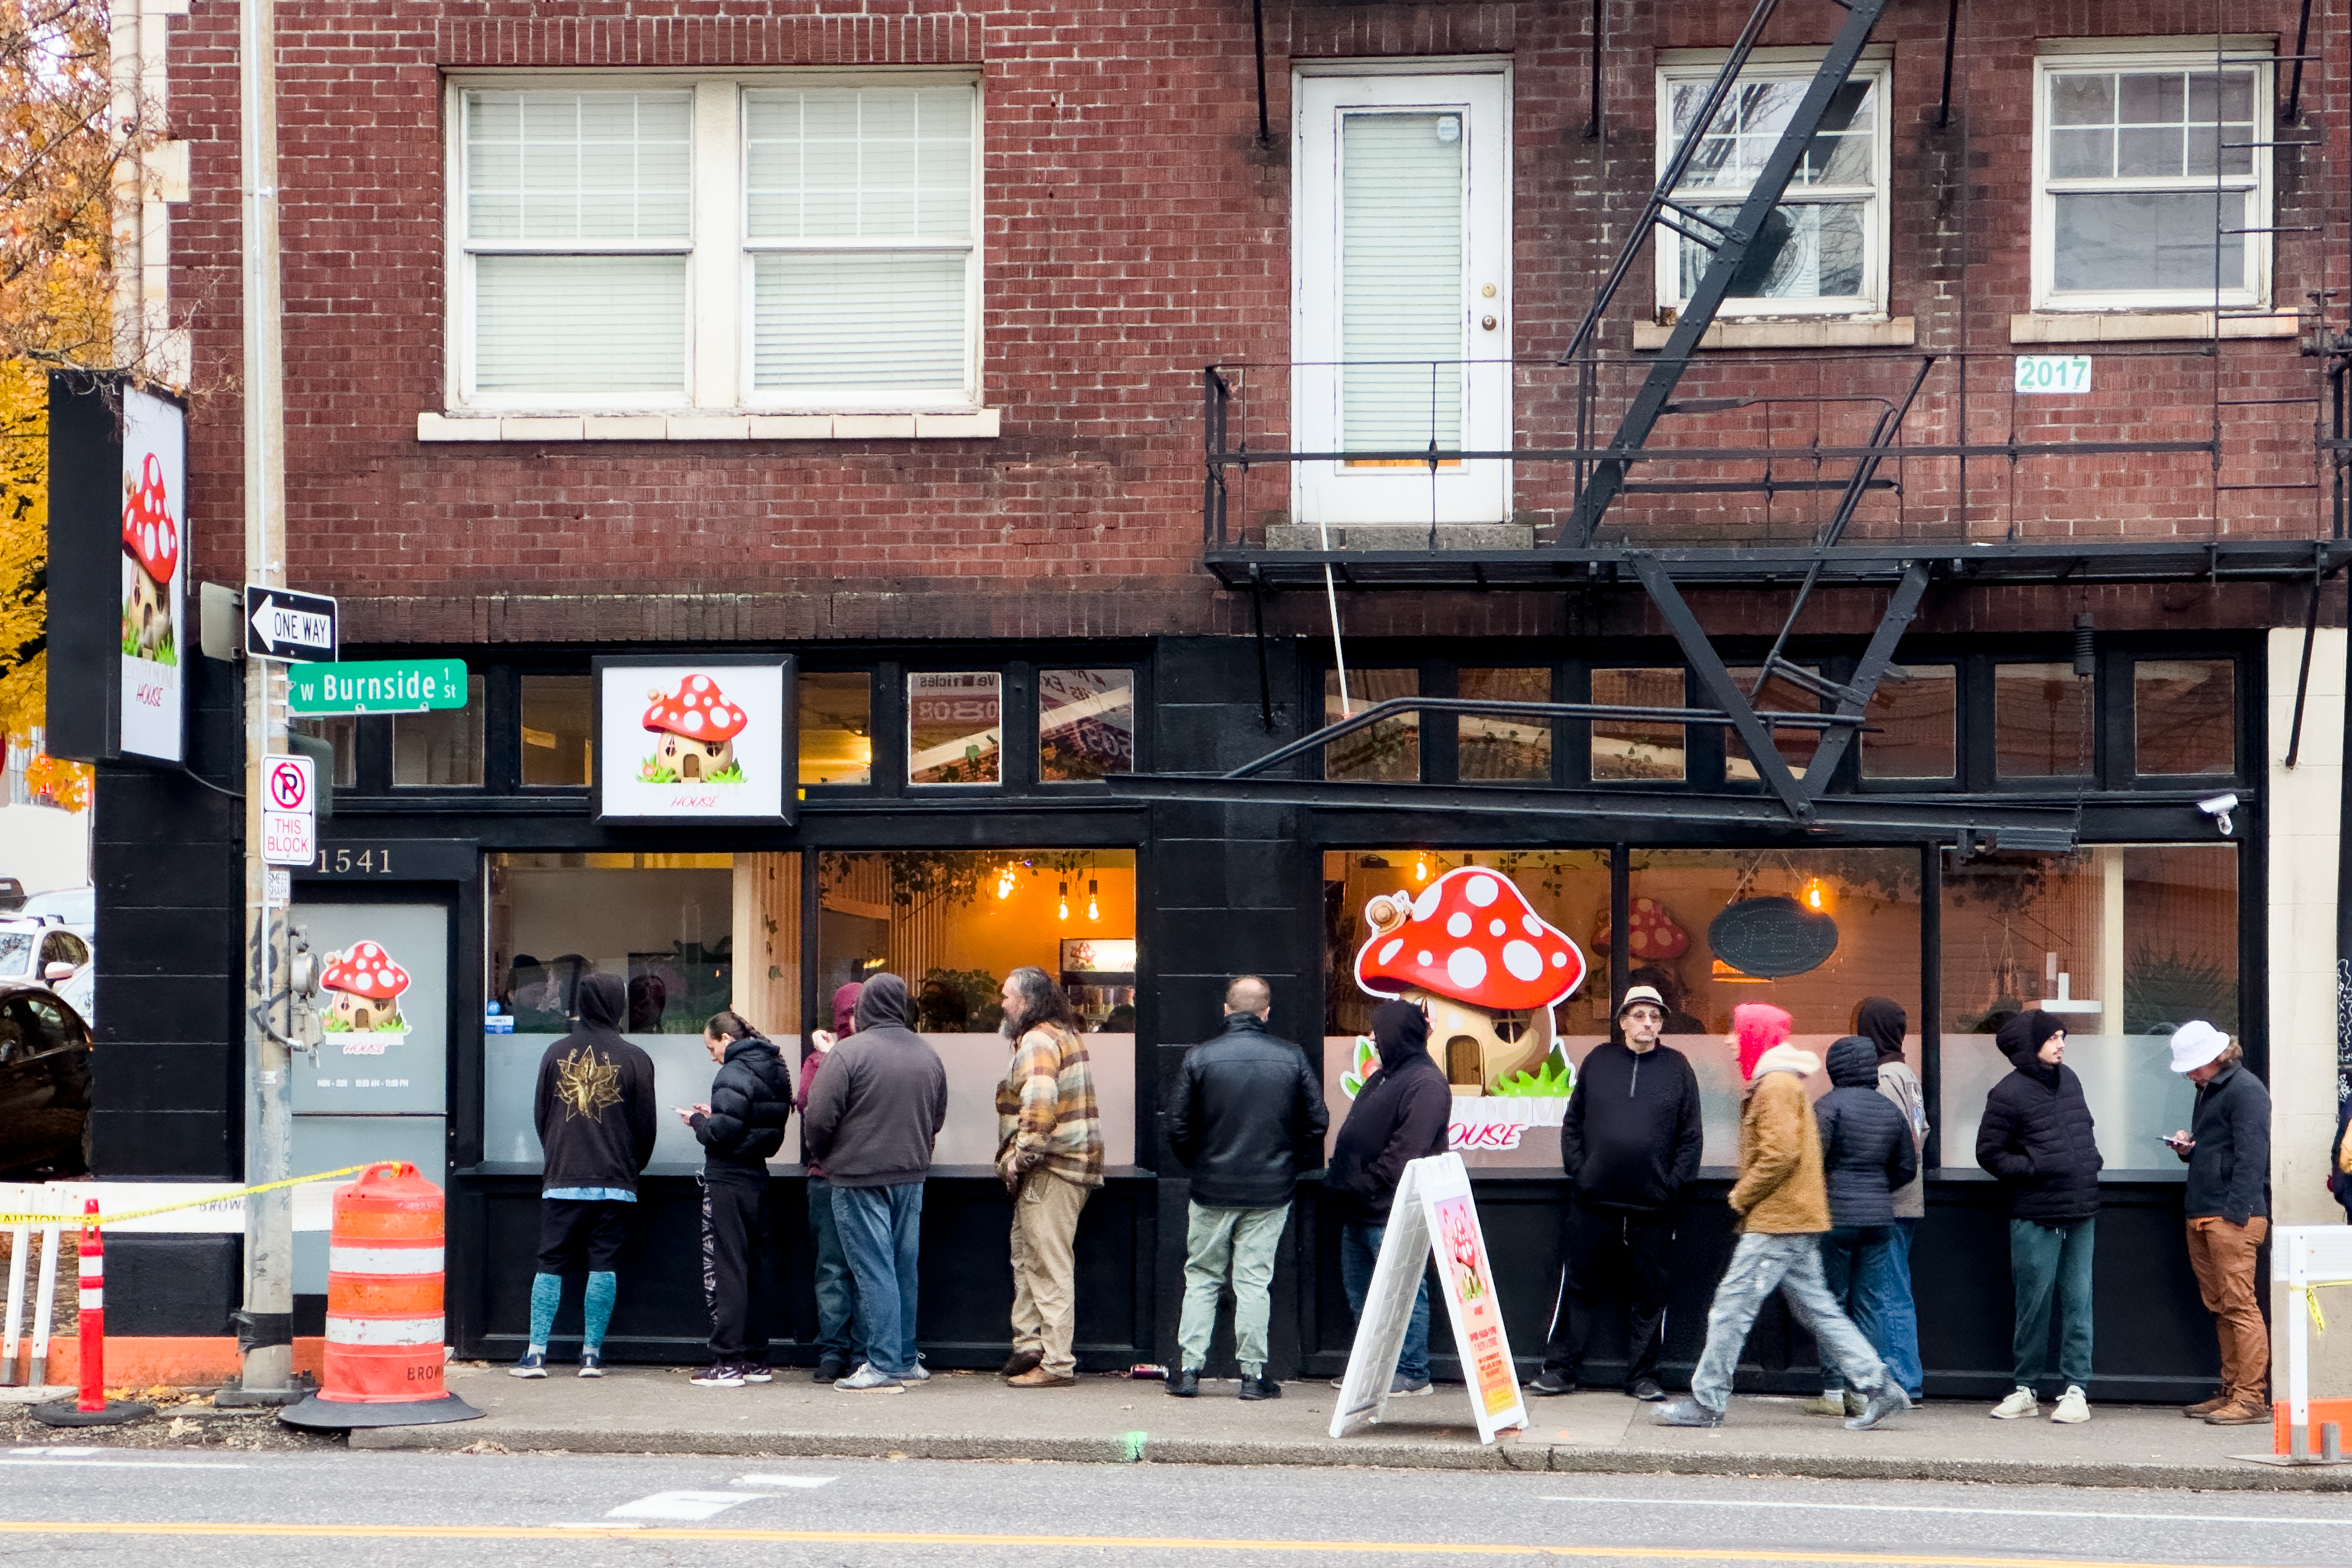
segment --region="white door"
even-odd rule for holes
[[[1444,459],[1433,474],[1423,451],[1502,451],[1510,446],[1509,75],[1500,69],[1476,74],[1300,75],[1296,83],[1293,449],[1351,456],[1294,465],[1294,511],[1298,522],[1417,524],[1507,521],[1512,490],[1507,459]]]

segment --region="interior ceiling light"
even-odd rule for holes
[[[1087,884],[1087,914],[1089,921],[1098,921],[1101,917],[1096,879],[1089,878]]]
[[[1426,856],[1417,854],[1413,868],[1413,875],[1415,882],[1426,882],[1430,874],[1430,870]]]
[[[1801,901],[1807,909],[1818,912],[1828,912],[1833,901],[1831,889],[1823,879],[1816,878],[1808,880],[1803,886],[1801,896]]]
[[[1013,891],[1015,885],[1015,874],[1013,866],[1007,864],[999,873],[996,887],[996,895],[1000,900],[1008,900]]]
[[[1070,913],[1068,900],[1068,884],[1066,879],[1059,883],[1057,911],[1059,920],[1068,921]]]

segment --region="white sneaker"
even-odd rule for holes
[[[863,1364],[850,1376],[838,1380],[832,1385],[835,1391],[855,1394],[899,1394],[905,1392],[905,1384],[898,1378],[878,1371],[869,1363]]]
[[[902,1382],[909,1384],[929,1382],[932,1375],[929,1370],[919,1362],[908,1373],[902,1378]]]
[[[2084,1392],[2080,1385],[2069,1384],[2062,1395],[2052,1418],[2054,1423],[2077,1424],[2086,1422],[2092,1417]]]
[[[1993,1418],[2010,1420],[2038,1415],[2040,1411],[2038,1400],[2032,1390],[2021,1386],[2017,1388],[1990,1413]]]

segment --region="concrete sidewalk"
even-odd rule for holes
[[[1068,1390],[1013,1391],[992,1373],[941,1373],[901,1395],[850,1395],[809,1382],[805,1370],[781,1369],[773,1384],[698,1389],[682,1370],[618,1369],[603,1381],[582,1381],[559,1366],[544,1383],[509,1379],[501,1368],[452,1367],[448,1387],[486,1413],[486,1419],[446,1426],[353,1431],[352,1448],[455,1449],[484,1443],[504,1450],[1227,1464],[1339,1465],[1601,1472],[1771,1473],[1843,1479],[1899,1479],[2203,1489],[2352,1490],[2352,1467],[2287,1469],[2231,1458],[2270,1448],[2267,1426],[2219,1428],[2183,1419],[2172,1407],[2097,1407],[2091,1424],[2062,1427],[2046,1419],[1993,1422],[1982,1402],[1931,1404],[1868,1434],[1802,1414],[1795,1399],[1739,1396],[1724,1428],[1690,1431],[1653,1426],[1650,1407],[1609,1391],[1529,1401],[1532,1428],[1481,1447],[1462,1385],[1440,1384],[1435,1396],[1391,1401],[1390,1420],[1339,1441],[1327,1436],[1337,1392],[1321,1383],[1290,1383],[1279,1402],[1240,1404],[1233,1382],[1206,1382],[1197,1400],[1171,1399],[1160,1383],[1089,1375]]]

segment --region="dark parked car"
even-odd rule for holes
[[[88,1170],[88,1134],[91,1079],[91,1035],[80,1016],[58,994],[41,986],[0,986],[0,1175],[32,1176],[80,1173]]]

